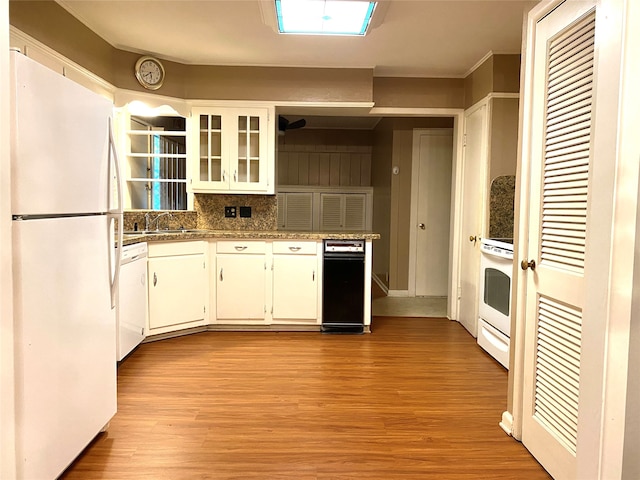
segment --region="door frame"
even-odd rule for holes
[[[451,206],[449,264],[449,287],[447,305],[447,317],[451,320],[457,320],[458,305],[457,300],[457,290],[459,274],[460,216],[455,209],[455,205],[459,205],[461,196],[461,173],[463,157],[463,130],[465,109],[459,108],[407,108],[385,107],[373,107],[368,114],[387,117],[450,117],[454,118],[453,133],[452,196]],[[412,203],[411,209],[415,208]]]
[[[419,136],[425,134],[430,134],[437,135],[446,132],[452,136],[452,148],[455,141],[452,128],[421,128],[413,130],[412,160],[411,185],[410,227],[409,234],[410,243],[409,248],[408,290],[408,297],[415,297],[416,293],[416,271],[417,243],[418,188],[419,188],[418,180],[420,153]],[[454,183],[453,168],[455,164],[455,149],[452,149],[452,173],[451,180],[453,189]],[[455,197],[452,190],[451,198]],[[451,256],[451,250],[448,255]]]

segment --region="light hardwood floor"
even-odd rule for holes
[[[118,376],[118,411],[107,433],[99,435],[61,478],[70,479],[284,479],[291,480],[410,479],[546,479],[550,478],[521,444],[506,435],[497,424],[506,405],[507,372],[481,350],[460,324],[443,319],[374,317],[371,335],[325,335],[318,333],[203,333],[142,345],[120,365]]]

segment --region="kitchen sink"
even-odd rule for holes
[[[123,234],[128,235],[159,235],[172,234],[195,233],[205,233],[209,230],[195,229],[170,229],[166,230],[152,230],[130,231],[124,231]]]

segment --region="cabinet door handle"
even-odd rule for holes
[[[234,182],[237,182],[237,172],[238,171],[234,170]]]
[[[315,281],[315,269],[312,273],[312,281]]]
[[[226,172],[223,168],[222,175],[222,181],[225,182],[226,182]]]
[[[154,272],[153,278],[153,282],[154,288],[157,284],[157,276],[156,272]]]
[[[223,268],[221,268],[220,271],[220,281],[223,281]]]
[[[302,248],[298,246],[291,246],[288,248],[292,251],[296,252],[300,250]]]
[[[246,246],[235,246],[234,248],[238,251],[243,251],[248,247]]]

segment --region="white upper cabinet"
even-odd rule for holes
[[[273,109],[268,107],[246,108],[211,107],[198,107],[192,109],[190,136],[189,187],[193,193],[251,193],[270,194],[274,193],[274,157],[275,131],[273,127]]]

